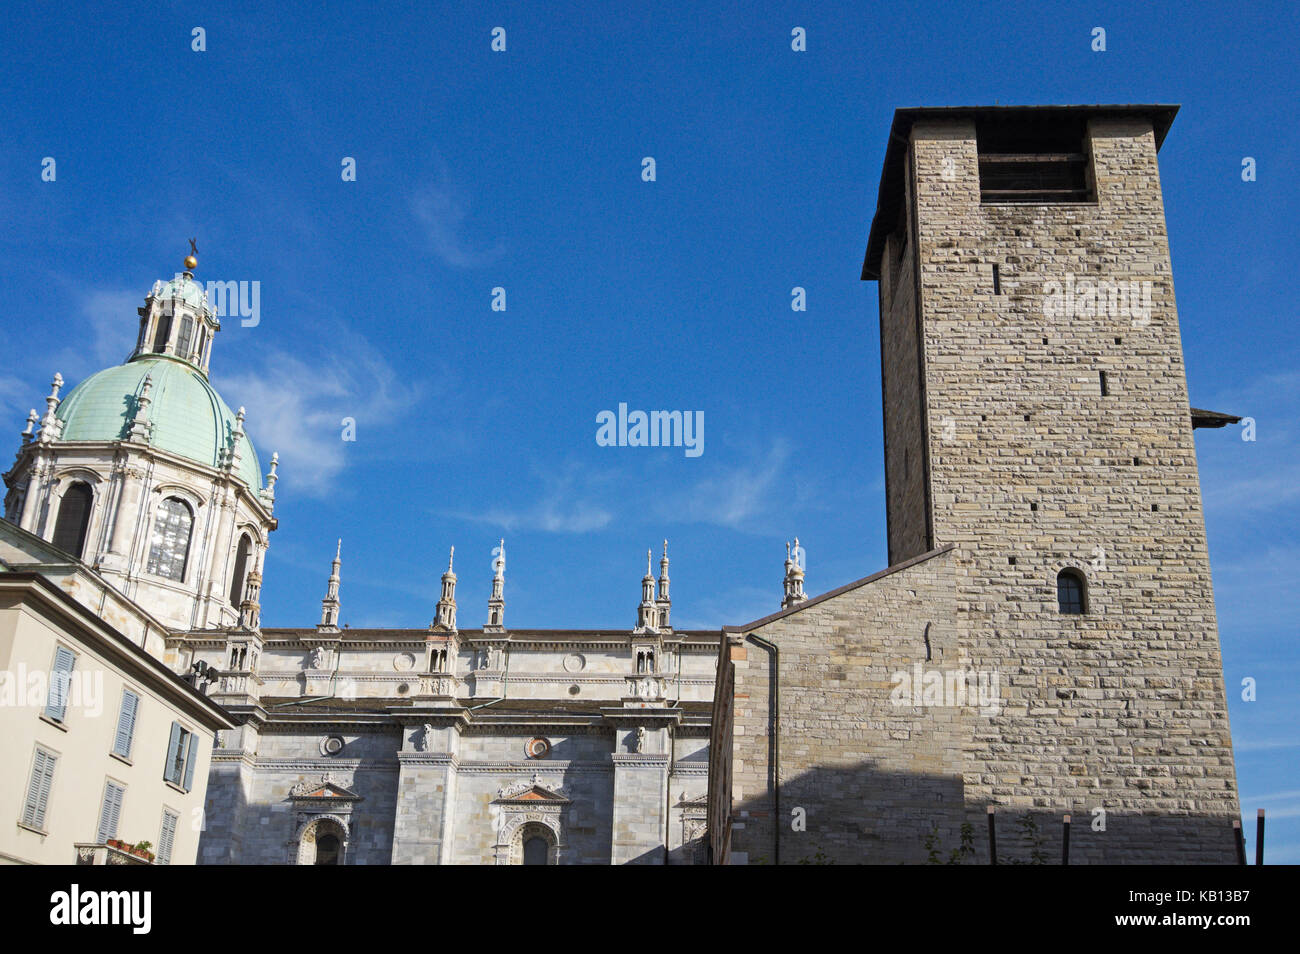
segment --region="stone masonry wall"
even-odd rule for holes
[[[882,396],[885,420],[884,449],[889,562],[896,565],[929,549],[926,521],[926,433],[915,294],[915,239],[910,236],[916,226],[910,212],[887,242],[880,284],[881,302],[880,336]],[[905,201],[902,208],[908,209],[911,202]]]
[[[971,736],[970,715],[960,706],[916,706],[910,692],[901,705],[894,693],[901,673],[953,672],[959,665],[953,620],[953,556],[945,551],[885,572],[844,591],[794,609],[730,637],[734,645],[722,665],[733,665],[731,862],[774,864],[778,852],[773,827],[779,835],[780,862],[879,863],[919,862],[925,859],[924,839],[936,825],[945,841],[955,844],[962,817],[963,757]],[[779,756],[773,749],[771,655],[747,635],[758,636],[779,648]],[[771,765],[779,764],[780,806],[773,805]],[[796,810],[806,817],[806,830],[796,830]]]
[[[1077,824],[1071,853],[1081,861],[1231,862],[1238,804],[1210,574],[1154,137],[1150,121],[1093,119],[1088,133],[1097,203],[1066,205],[980,205],[975,127],[967,120],[915,124],[912,133],[934,514],[935,545],[956,544],[958,631],[971,656],[998,661],[1008,698],[1000,715],[977,726],[966,753],[965,787],[977,821],[985,801],[1056,818],[1068,810],[1089,821],[1098,807],[1108,814],[1105,833]],[[1151,310],[1103,307],[1070,316],[1047,314],[1049,282],[1149,283]],[[1054,581],[1067,565],[1087,574],[1088,612],[1080,617],[1058,614]],[[1001,266],[1002,295],[993,294],[993,264]],[[1099,371],[1108,371],[1109,395],[1102,395]]]

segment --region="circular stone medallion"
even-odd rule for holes
[[[542,759],[548,756],[551,750],[551,743],[546,739],[540,737],[531,739],[526,743],[525,752],[528,758],[533,759]]]

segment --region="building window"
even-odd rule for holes
[[[536,835],[523,840],[523,865],[548,865],[549,845],[545,838]]]
[[[336,866],[344,864],[347,847],[347,830],[332,817],[322,817],[308,823],[301,832],[297,852],[297,864],[302,865],[327,865]]]
[[[123,800],[125,792],[125,787],[110,780],[105,785],[102,803],[98,830],[95,843],[103,844],[110,839],[115,839],[117,835]]]
[[[238,608],[241,603],[248,562],[252,547],[250,537],[246,534],[241,536],[237,551],[229,594],[229,602],[233,608]]]
[[[179,815],[169,810],[164,810],[162,824],[159,837],[156,864],[170,865]]]
[[[56,650],[51,670],[50,681],[44,715],[51,720],[61,723],[66,719],[69,691],[76,659],[76,655],[65,647],[60,646]]]
[[[193,333],[193,321],[188,315],[182,318],[178,334],[177,355],[183,358],[188,358],[190,354],[190,349]]]
[[[178,498],[170,497],[162,501],[155,517],[153,533],[147,565],[148,572],[177,581],[184,580],[193,519],[189,506]]]
[[[1067,615],[1083,615],[1086,611],[1086,584],[1083,576],[1079,571],[1071,569],[1063,569],[1057,576],[1057,590],[1058,604],[1060,613]]]
[[[130,690],[124,690],[122,696],[113,753],[125,759],[129,759],[132,751],[134,729],[139,705],[139,696]]]
[[[155,334],[152,349],[156,353],[161,353],[165,351],[166,346],[170,331],[171,317],[169,314],[160,314],[157,319],[155,327]]]
[[[337,835],[330,833],[319,836],[317,841],[315,865],[338,865],[340,856],[340,841]]]
[[[1079,118],[1055,120],[1032,124],[1014,121],[987,120],[978,122],[976,128],[981,203],[1022,203],[1043,204],[1092,201],[1094,197],[1091,185],[1085,120]]]
[[[164,771],[165,780],[187,791],[191,790],[195,765],[195,735],[178,723],[173,721]]]
[[[83,555],[84,546],[93,506],[93,492],[86,482],[75,482],[65,492],[60,506],[54,533],[53,542],[55,546],[80,559]]]
[[[510,838],[509,863],[517,865],[553,865],[559,863],[558,833],[546,823],[533,821],[524,823]]]
[[[26,827],[44,831],[46,813],[57,757],[52,753],[37,746],[27,790],[22,817],[22,824]]]

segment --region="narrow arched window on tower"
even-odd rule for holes
[[[154,339],[152,349],[153,353],[164,353],[170,332],[171,318],[170,314],[160,314],[156,319]]]
[[[1057,589],[1058,605],[1060,613],[1068,615],[1083,615],[1086,611],[1086,583],[1082,573],[1076,570],[1067,568],[1060,571],[1057,578]]]
[[[86,482],[76,482],[71,485],[64,494],[60,505],[53,538],[54,545],[80,559],[82,557],[89,523],[93,507],[93,492]]]
[[[243,534],[240,539],[236,554],[229,593],[229,601],[232,607],[238,608],[241,604],[249,557],[251,553],[252,545],[248,534]]]
[[[177,581],[184,581],[193,520],[192,512],[187,504],[175,497],[169,497],[162,501],[155,517],[147,568],[148,572]]]
[[[193,333],[193,321],[188,315],[182,318],[179,330],[177,347],[176,352],[179,357],[188,359],[190,355],[190,349]]]

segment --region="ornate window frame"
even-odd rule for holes
[[[353,806],[363,798],[335,781],[331,773],[325,773],[314,783],[300,782],[289,791],[298,824],[293,837],[287,844],[289,865],[302,865],[313,863],[305,860],[308,844],[314,845],[317,827],[323,822],[333,823],[340,830],[339,865],[347,864],[351,837],[350,822]]]
[[[496,843],[493,847],[494,861],[496,865],[520,865],[523,861],[523,844],[527,837],[540,836],[548,842],[548,864],[557,865],[561,863],[566,849],[563,834],[563,818],[572,801],[564,795],[559,785],[543,781],[538,773],[529,780],[501,788],[494,803],[500,809],[500,821]]]

